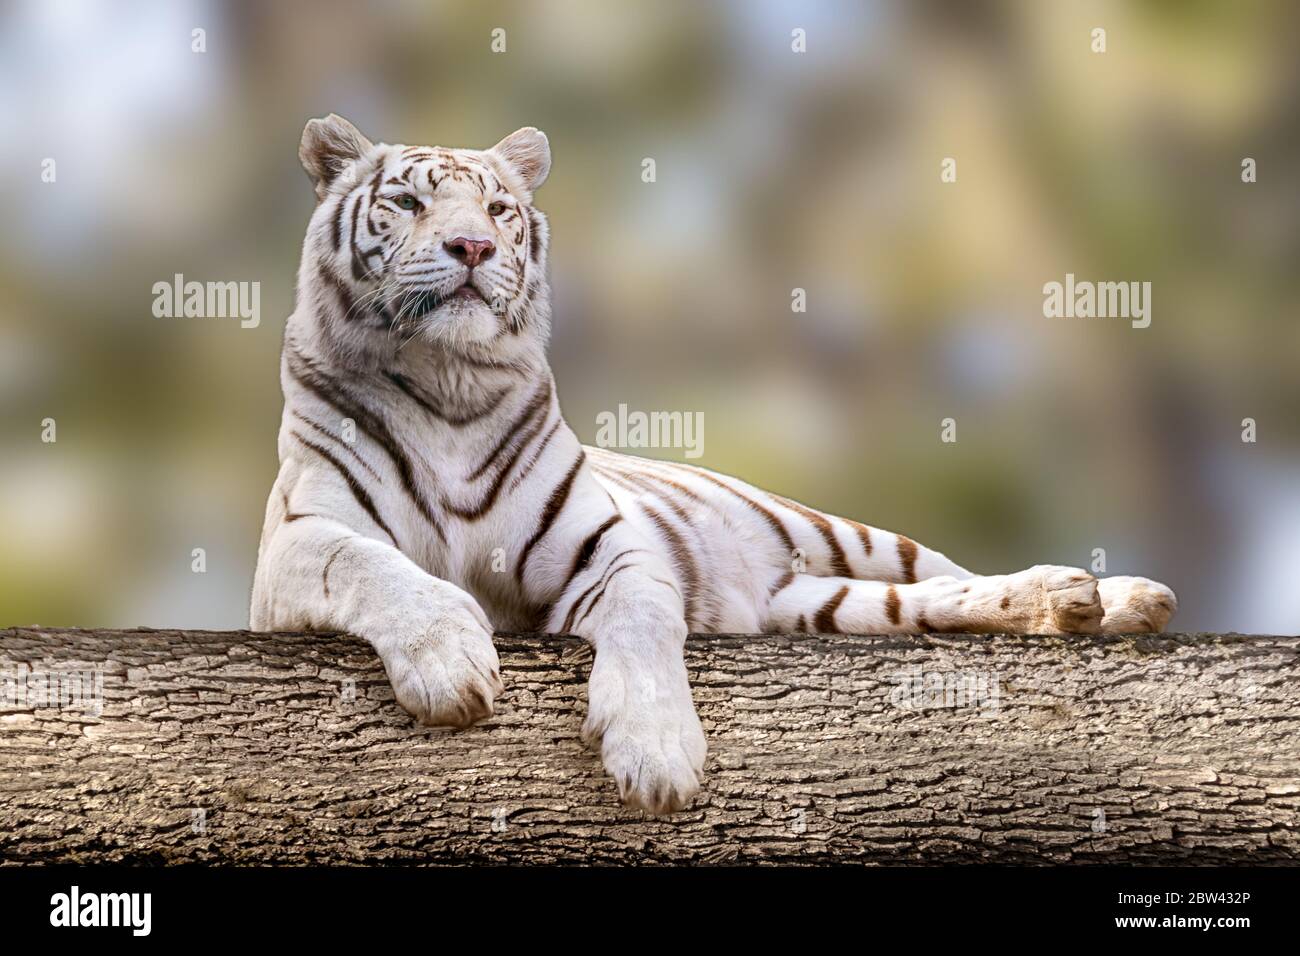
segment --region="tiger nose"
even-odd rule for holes
[[[444,247],[452,257],[472,268],[476,266],[481,262],[492,257],[495,252],[495,245],[489,240],[478,240],[461,237],[455,237],[444,242]]]

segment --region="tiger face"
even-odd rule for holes
[[[482,349],[499,340],[528,333],[545,337],[549,327],[549,293],[545,275],[548,226],[544,215],[532,205],[532,195],[550,172],[549,144],[544,134],[531,127],[518,130],[487,151],[370,143],[350,122],[332,114],[306,124],[299,157],[315,184],[318,202],[308,233],[302,267],[316,272],[301,278],[330,289],[336,301],[327,318],[335,335],[354,340],[368,335],[396,348],[414,336],[453,349]]]

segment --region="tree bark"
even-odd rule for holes
[[[492,719],[465,731],[419,728],[395,705],[380,661],[365,643],[347,635],[26,629],[0,630],[0,862],[233,863],[237,864],[510,863],[1236,863],[1297,862],[1300,854],[1300,638],[1206,635],[1145,637],[1014,637],[696,636],[687,643],[687,662],[710,749],[705,787],[686,812],[658,819],[622,808],[598,760],[578,740],[591,652],[575,638],[498,634],[505,692]],[[102,682],[101,714],[92,701],[65,699],[79,672],[93,699],[96,672]]]

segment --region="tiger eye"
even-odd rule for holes
[[[402,194],[394,200],[395,204],[404,210],[412,210],[418,205],[417,200],[412,196],[408,194]]]
[[[506,209],[505,203],[499,202],[492,202],[487,208],[490,215],[495,217],[501,215]]]

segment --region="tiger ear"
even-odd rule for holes
[[[311,119],[304,128],[299,150],[300,161],[314,183],[318,199],[323,199],[332,181],[350,163],[365,155],[374,145],[351,123],[339,115],[331,113],[327,117]]]
[[[549,141],[545,133],[533,127],[524,127],[504,138],[489,151],[497,155],[522,181],[526,189],[531,192],[540,187],[547,178],[551,164]]]

